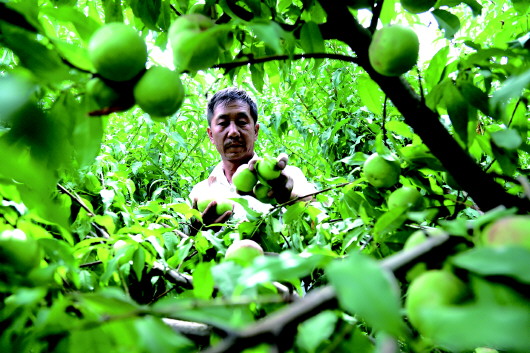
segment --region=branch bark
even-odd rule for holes
[[[277,346],[280,350],[289,348],[292,344],[299,324],[325,310],[337,308],[338,304],[336,293],[332,286],[323,286],[308,293],[304,298],[294,302],[289,306],[270,315],[244,330],[231,332],[229,336],[215,346],[209,348],[203,353],[229,353],[240,352],[261,343],[269,343]],[[453,246],[447,233],[432,237],[410,250],[402,251],[380,261],[381,266],[387,270],[395,272],[410,264],[417,263],[418,259],[422,259],[435,250],[440,250],[440,253],[445,253],[445,246]]]
[[[245,66],[249,65],[256,64],[273,61],[292,60],[308,59],[312,58],[317,59],[328,59],[339,60],[348,62],[357,63],[357,59],[358,58],[340,54],[326,53],[307,53],[305,54],[297,54],[292,56],[286,55],[278,55],[270,56],[259,58],[252,58],[247,60],[218,64],[211,67],[214,68],[222,68],[228,71],[237,67]]]
[[[325,39],[336,39],[348,44],[356,54],[358,63],[380,87],[404,117],[406,123],[413,128],[430,150],[483,211],[490,210],[501,205],[509,208],[516,207],[521,211],[526,212],[530,211],[530,202],[509,193],[489,175],[483,171],[473,158],[465,151],[449,133],[441,123],[438,114],[430,110],[402,77],[389,77],[383,76],[374,71],[369,62],[368,55],[368,49],[371,39],[371,34],[366,28],[362,27],[348,9],[344,1],[320,1],[321,5],[327,13],[327,22],[320,27]]]

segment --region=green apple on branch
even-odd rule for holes
[[[374,153],[367,158],[363,165],[363,173],[368,182],[373,186],[377,188],[388,188],[393,186],[398,182],[401,171],[400,161],[379,155],[378,153]]]
[[[416,64],[419,54],[419,39],[415,32],[409,27],[395,24],[383,27],[375,32],[369,47],[369,60],[371,65],[375,71],[384,76],[399,76],[409,71]]]
[[[135,86],[133,91],[135,100],[142,110],[152,116],[157,117],[167,117],[172,115],[178,111],[182,104],[184,99],[185,91],[179,76],[176,72],[165,67],[159,66],[153,66],[144,73]]]
[[[123,23],[117,22],[112,22],[101,27],[96,30],[91,37],[88,44],[88,55],[97,73],[107,79],[115,81],[126,81],[132,79],[144,70],[147,59],[147,47],[145,42],[138,34],[135,29]]]
[[[425,206],[424,200],[422,195],[416,188],[410,187],[402,187],[393,191],[388,197],[387,202],[389,209],[400,208],[405,208],[409,209],[413,211],[418,211],[422,210]]]

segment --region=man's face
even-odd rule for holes
[[[245,161],[251,158],[254,153],[254,144],[257,138],[259,128],[259,124],[255,124],[251,116],[248,104],[241,101],[233,101],[226,104],[222,103],[218,104],[214,109],[211,124],[208,128],[208,134],[211,142],[215,145],[223,160],[236,161]]]

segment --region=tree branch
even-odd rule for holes
[[[285,348],[290,347],[294,339],[297,327],[299,324],[325,310],[337,308],[338,304],[335,289],[330,286],[324,286],[309,292],[305,297],[282,309],[270,315],[244,330],[231,332],[229,336],[217,345],[209,348],[203,353],[235,353],[262,343],[278,344]],[[447,244],[450,238],[448,234],[442,234],[435,237],[428,238],[425,242],[409,250],[399,252],[380,261],[381,267],[394,272],[411,263],[416,263],[418,259],[433,251]]]
[[[326,25],[321,27],[324,38],[340,40],[350,46],[357,56],[357,62],[370,76],[390,99],[403,116],[406,122],[422,140],[460,185],[483,211],[487,211],[502,205],[509,208],[516,207],[523,212],[530,212],[530,201],[508,193],[490,176],[485,173],[476,162],[458,143],[449,133],[441,123],[438,114],[429,109],[404,78],[383,76],[374,71],[369,62],[368,55],[368,49],[371,39],[371,34],[366,28],[362,27],[348,10],[345,3],[324,1],[320,1],[321,5],[328,14]],[[349,28],[348,32],[343,30]]]
[[[270,56],[259,58],[252,58],[244,61],[240,61],[225,63],[218,64],[211,67],[214,68],[221,68],[225,69],[229,71],[237,67],[256,64],[273,61],[294,60],[314,58],[315,59],[328,59],[339,60],[348,62],[357,63],[357,59],[358,58],[340,54],[326,53],[308,53],[306,54],[297,54],[292,56],[286,55],[280,55]]]

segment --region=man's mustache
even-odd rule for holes
[[[224,145],[225,148],[234,147],[243,147],[245,145],[243,141],[237,140],[239,141],[234,141],[230,140],[232,141],[227,141]]]

